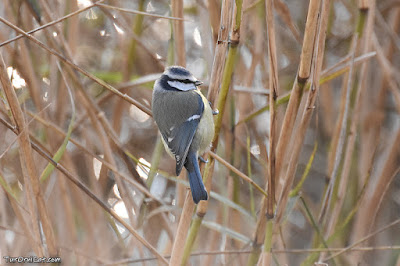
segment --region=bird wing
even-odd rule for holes
[[[179,124],[174,126],[168,127],[164,130],[161,133],[164,140],[170,150],[175,157],[176,161],[176,174],[179,175],[183,167],[186,160],[187,155],[201,118],[204,110],[204,104],[201,97],[198,93],[194,93],[196,96],[197,103],[195,102],[198,108],[192,108],[193,112],[185,114],[185,119]]]

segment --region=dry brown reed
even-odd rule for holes
[[[60,257],[63,265],[321,265],[400,265],[399,233],[400,123],[400,6],[393,0],[291,1],[272,0],[120,1],[68,1],[39,0],[35,1],[3,1],[0,10],[0,265],[8,265],[8,257]],[[164,152],[151,112],[151,96],[153,84],[165,67],[173,64],[185,66],[205,83],[201,88],[218,114],[215,118],[215,135],[210,152],[204,155],[210,162],[200,165],[210,200],[193,203],[184,171],[181,177],[174,177],[175,163]]]

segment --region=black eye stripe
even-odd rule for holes
[[[195,82],[188,79],[183,80],[181,79],[171,79],[170,77],[169,81],[174,81],[183,83],[188,84],[195,84]]]

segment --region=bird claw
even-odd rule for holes
[[[212,110],[212,113],[214,115],[215,115],[219,114],[219,110],[217,108],[216,110]],[[211,109],[212,109],[212,105],[210,101],[209,102]]]
[[[204,159],[202,156],[200,156],[198,157],[200,161],[204,163],[208,163],[209,161]]]

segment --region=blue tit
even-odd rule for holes
[[[163,142],[167,151],[176,161],[176,175],[179,175],[183,167],[187,169],[193,200],[196,204],[201,200],[208,200],[208,195],[202,180],[198,163],[199,155],[206,151],[209,147],[214,135],[214,129],[213,112],[208,101],[196,86],[203,84],[193,76],[189,71],[182,67],[178,66],[173,66],[167,68],[159,79],[155,81],[152,100],[152,107],[153,117],[161,133]]]

